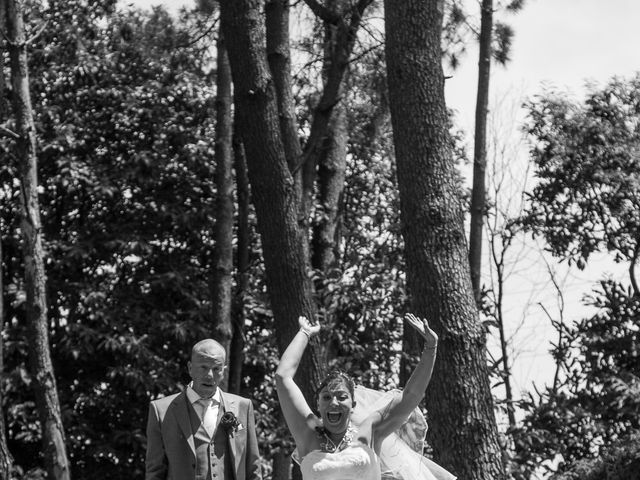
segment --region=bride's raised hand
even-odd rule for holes
[[[304,333],[310,338],[319,333],[321,328],[319,323],[313,324],[304,316],[299,316],[298,320],[299,322],[300,330]]]
[[[425,342],[425,348],[432,349],[436,347],[438,342],[438,337],[436,333],[430,328],[427,319],[422,319],[410,313],[405,314],[405,319],[409,325],[410,325],[424,338]]]

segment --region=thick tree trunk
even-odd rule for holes
[[[9,27],[11,70],[14,112],[16,119],[16,129],[20,137],[17,141],[17,153],[22,194],[22,216],[21,225],[25,267],[26,311],[29,339],[29,359],[37,407],[41,424],[44,456],[49,479],[62,480],[70,479],[70,468],[67,457],[60,407],[49,347],[45,273],[43,257],[42,236],[37,188],[37,166],[35,128],[30,97],[26,44],[23,17],[24,2],[16,0],[6,0]]]
[[[386,45],[389,97],[396,152],[404,240],[406,247],[407,281],[412,310],[428,319],[440,337],[440,347],[433,377],[426,398],[430,416],[429,439],[438,460],[460,478],[467,480],[496,480],[505,479],[489,382],[484,331],[479,322],[471,285],[460,196],[451,149],[447,112],[444,99],[444,77],[442,69],[440,41],[443,11],[443,0],[385,0]]]
[[[272,480],[289,480],[291,477],[291,467],[292,465],[291,456],[286,454],[281,448],[273,455],[273,467]]]
[[[215,158],[216,162],[215,179],[217,193],[216,220],[214,231],[215,246],[212,281],[212,316],[215,338],[222,344],[229,356],[233,333],[232,318],[233,245],[234,200],[232,132],[232,85],[230,65],[223,35],[219,35],[218,41],[216,117]],[[228,385],[229,370],[227,369],[224,388]]]
[[[233,317],[233,324],[234,328],[229,361],[229,392],[239,394],[241,389],[242,370],[244,354],[245,296],[249,287],[250,249],[250,231],[249,224],[250,202],[250,193],[245,154],[243,145],[239,138],[238,129],[235,125],[233,138],[234,160],[238,208],[237,219],[237,229],[236,290],[234,294]]]
[[[302,149],[298,134],[298,127],[295,112],[295,105],[291,85],[291,66],[289,32],[289,0],[268,0],[265,7],[266,19],[266,33],[267,57],[277,95],[277,100],[281,131],[287,163],[293,175],[297,195],[301,193],[301,171],[297,167],[301,157]]]
[[[276,91],[279,116],[279,123],[287,164],[294,181],[294,190],[297,204],[301,206],[302,192],[302,171],[299,167],[302,155],[302,149],[298,133],[298,126],[295,111],[295,103],[292,92],[290,46],[289,17],[290,7],[289,0],[268,0],[265,6],[267,58]],[[305,233],[308,228],[308,215],[298,211],[298,223]],[[309,241],[303,243],[305,259],[309,257]]]
[[[307,237],[298,224],[298,205],[293,178],[288,167],[280,132],[276,93],[267,64],[264,33],[265,28],[261,0],[222,0],[221,5],[221,28],[227,41],[233,76],[236,112],[247,159],[249,180],[263,246],[267,285],[274,315],[279,348],[283,351],[297,331],[299,315],[316,318],[305,245]],[[313,342],[304,357],[299,372],[298,381],[305,395],[310,399],[322,373],[317,344]]]
[[[469,261],[473,291],[477,303],[481,302],[481,277],[483,233],[486,199],[485,176],[487,160],[486,141],[489,88],[492,49],[491,45],[493,24],[493,0],[482,0],[481,13],[481,26],[479,46],[478,77],[478,82],[475,118],[474,155],[473,183],[471,199],[470,224]]]

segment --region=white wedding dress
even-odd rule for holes
[[[302,460],[300,466],[302,472],[303,480],[381,480],[381,470],[377,456],[370,447],[361,443],[355,443],[342,450],[332,453],[319,450],[314,450],[308,453]]]
[[[417,407],[402,426],[382,441],[379,456],[368,446],[359,442],[354,443],[340,451],[333,453],[316,450],[311,451],[299,462],[304,480],[456,480],[455,476],[431,460],[422,455],[425,437],[428,426],[426,420]],[[352,418],[357,423],[365,419],[373,412],[384,409],[400,391],[379,392],[358,385],[355,389],[356,408]],[[299,461],[295,453],[294,460]]]
[[[428,428],[426,420],[418,408],[416,408],[401,427],[383,440],[380,449],[379,461],[382,480],[456,480],[456,476],[452,474],[436,463],[422,455],[426,433]],[[363,419],[373,412],[382,410],[393,401],[394,397],[400,394],[398,390],[385,392],[377,391],[360,386],[356,386],[355,391],[356,408],[353,417]]]

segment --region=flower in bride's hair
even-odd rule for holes
[[[240,428],[242,428],[242,424],[238,420],[234,413],[230,411],[226,411],[222,416],[220,423],[221,427],[228,433],[236,432]]]

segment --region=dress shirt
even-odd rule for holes
[[[220,393],[218,388],[210,398],[201,398],[193,389],[190,384],[187,388],[187,397],[195,410],[203,422],[203,425],[208,435],[212,438],[215,432],[215,428],[217,421],[220,405]]]

